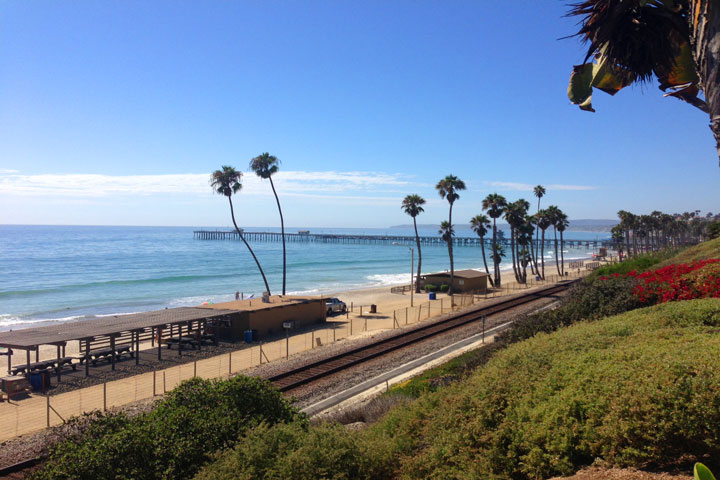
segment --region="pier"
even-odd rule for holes
[[[335,244],[396,244],[414,246],[416,241],[415,236],[375,235],[333,234],[285,233],[286,242],[320,243]],[[195,239],[204,240],[238,240],[241,238],[236,231],[204,230],[196,230],[193,235]],[[243,237],[249,242],[277,242],[282,241],[282,234],[275,232],[255,232],[243,231]],[[568,247],[584,247],[588,248],[611,247],[615,244],[610,239],[604,240],[588,240],[564,239],[564,245]],[[465,246],[481,246],[481,238],[477,237],[454,237],[452,245]],[[445,241],[438,236],[419,236],[420,243],[426,245],[444,245]],[[554,246],[554,239],[545,237],[545,247]],[[492,237],[487,235],[484,239],[485,246],[489,248],[492,242]],[[498,240],[505,245],[509,245],[510,241],[507,237]]]

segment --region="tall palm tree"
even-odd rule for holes
[[[519,214],[518,205],[514,202],[510,202],[505,205],[504,216],[505,220],[510,227],[510,246],[512,262],[512,266],[515,278],[518,283],[520,283],[520,279],[516,261],[516,236],[517,228],[519,225]]]
[[[542,231],[541,238],[541,246],[542,252],[540,253],[541,263],[541,272],[540,274],[542,279],[545,280],[544,265],[544,256],[545,235],[546,229],[550,227],[552,224],[551,214],[547,212],[547,210],[543,209],[538,212],[538,220],[537,227]]]
[[[284,219],[278,196],[271,176],[278,171],[280,162],[276,157],[265,152],[251,160],[249,167],[261,178],[268,179],[275,197],[280,217],[283,254],[283,273],[282,294],[286,295],[286,248],[284,224]]]
[[[450,227],[452,227],[452,210],[455,201],[460,198],[458,191],[465,190],[466,188],[465,183],[457,177],[453,175],[448,175],[437,183],[436,188],[441,198],[447,199],[449,206],[449,213],[448,222]],[[448,295],[453,295],[454,272],[453,249],[453,244],[452,236],[450,236],[448,242],[448,247],[451,267],[450,284]]]
[[[489,273],[486,257],[484,243],[484,237],[487,233],[490,226],[490,221],[488,217],[484,214],[480,214],[475,216],[470,220],[470,224],[473,231],[480,237],[481,243],[481,251],[484,265],[486,273],[487,274],[491,284],[491,286],[494,286],[494,281],[492,277]]]
[[[559,254],[558,249],[558,242],[557,231],[558,219],[562,212],[557,206],[551,205],[546,208],[546,214],[550,222],[553,227],[554,233],[554,248],[555,256],[554,256],[557,272],[558,270],[558,275],[561,275],[560,266]]]
[[[499,264],[500,266],[501,257],[498,253],[497,229],[496,222],[497,218],[503,215],[504,208],[507,202],[504,196],[494,193],[488,195],[482,202],[482,210],[488,212],[488,216],[493,219],[493,238],[492,243],[493,251],[492,255],[494,266],[494,282],[497,287],[501,286],[501,278]]]
[[[426,203],[426,200],[417,194],[412,194],[406,196],[403,200],[401,208],[403,209],[406,214],[410,215],[413,219],[414,228],[418,253],[417,279],[419,279],[421,274],[421,266],[422,262],[421,247],[417,226],[416,217],[425,210],[421,207]],[[415,284],[416,288],[416,293],[420,293],[420,289],[419,282],[416,280]]]
[[[230,166],[221,166],[222,170],[216,170],[211,177],[210,184],[214,191],[219,194],[227,197],[230,205],[232,221],[239,236],[253,257],[262,277],[267,292],[270,293],[270,288],[261,265],[254,252],[244,237],[242,231],[238,227],[235,219],[232,199],[232,195],[238,193],[242,187],[241,179],[243,174]]]
[[[450,261],[451,276],[450,283],[448,290],[448,295],[452,295],[452,290],[454,278],[453,271],[454,273],[454,262],[453,258],[452,249],[453,238],[455,234],[454,229],[452,225],[449,221],[442,221],[438,232],[443,240],[447,243]]]
[[[546,189],[541,185],[536,185],[533,190],[534,196],[536,196],[538,200],[537,212],[541,211],[540,210],[540,203],[541,199],[546,193]],[[535,253],[533,256],[533,260],[536,272],[538,269],[538,264],[537,260],[538,250],[538,241],[539,231],[535,230]]]
[[[561,276],[565,276],[564,263],[564,242],[563,233],[569,225],[569,221],[567,215],[560,211],[558,215],[556,223],[557,229],[560,233],[560,244],[561,272]]]

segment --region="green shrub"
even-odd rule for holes
[[[449,289],[449,285],[447,284],[441,284],[439,287],[439,291],[445,293],[443,292],[447,292]]]
[[[33,476],[38,479],[114,479],[118,478],[151,479],[171,478],[180,479],[192,477],[210,457],[213,452],[232,446],[242,432],[263,422],[276,423],[297,419],[300,423],[307,422],[268,382],[255,378],[240,376],[224,381],[194,379],[184,382],[170,393],[149,412],[130,418],[123,414],[96,415],[86,429],[52,448],[49,462]]]
[[[425,286],[423,287],[426,292],[434,292],[438,291],[438,286],[433,284],[425,284]]]
[[[207,466],[195,479],[202,480],[242,480],[267,479],[279,480],[294,479],[298,480],[333,479],[372,479],[391,478],[392,470],[388,452],[384,449],[382,444],[369,444],[359,435],[352,435],[340,424],[324,424],[310,429],[298,423],[272,426],[262,425],[251,432],[232,449],[219,456],[216,462]]]
[[[709,238],[714,239],[720,238],[720,221],[716,221],[708,226],[707,229]]]
[[[618,466],[666,468],[680,459],[688,461],[707,455],[716,459],[720,454],[720,381],[720,336],[716,333],[720,320],[720,299],[706,299],[660,305],[593,322],[585,322],[514,345],[499,353],[468,381],[425,395],[402,409],[393,410],[384,419],[364,433],[369,440],[392,438],[394,458],[406,478],[449,478],[532,479],[571,474],[598,458]]]
[[[572,288],[568,296],[563,299],[557,308],[543,311],[521,317],[514,322],[509,328],[499,335],[499,340],[512,343],[532,337],[538,333],[549,333],[562,327],[571,325],[583,320],[595,320],[606,316],[617,315],[643,306],[632,293],[635,280],[631,278],[619,277],[612,277],[605,280],[588,283],[581,283]]]

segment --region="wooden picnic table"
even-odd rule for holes
[[[181,337],[174,337],[166,339],[165,342],[168,348],[168,349],[172,349],[172,345],[180,345],[184,346],[189,345],[193,349],[200,347],[200,339],[194,336],[183,336]]]
[[[11,374],[13,375],[30,373],[36,371],[42,371],[51,369],[57,372],[61,368],[66,365],[71,366],[73,370],[76,370],[77,364],[73,363],[73,357],[61,357],[63,358],[40,361],[29,364],[20,365],[12,369]]]
[[[114,352],[116,360],[119,360],[123,354],[128,354],[132,359],[135,354],[131,349],[130,345],[119,345],[114,350],[111,348],[107,348],[92,350],[87,354],[80,358],[80,363],[87,361],[91,361],[94,367],[97,363],[97,362],[103,359],[107,360],[111,360]]]

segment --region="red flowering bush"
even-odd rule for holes
[[[633,271],[624,275],[614,274],[609,277],[600,277],[600,281],[616,277],[626,277],[635,279],[633,293],[642,304],[649,305],[674,301],[714,297],[720,297],[720,258],[697,261],[685,264],[674,264],[655,270],[640,273]]]

